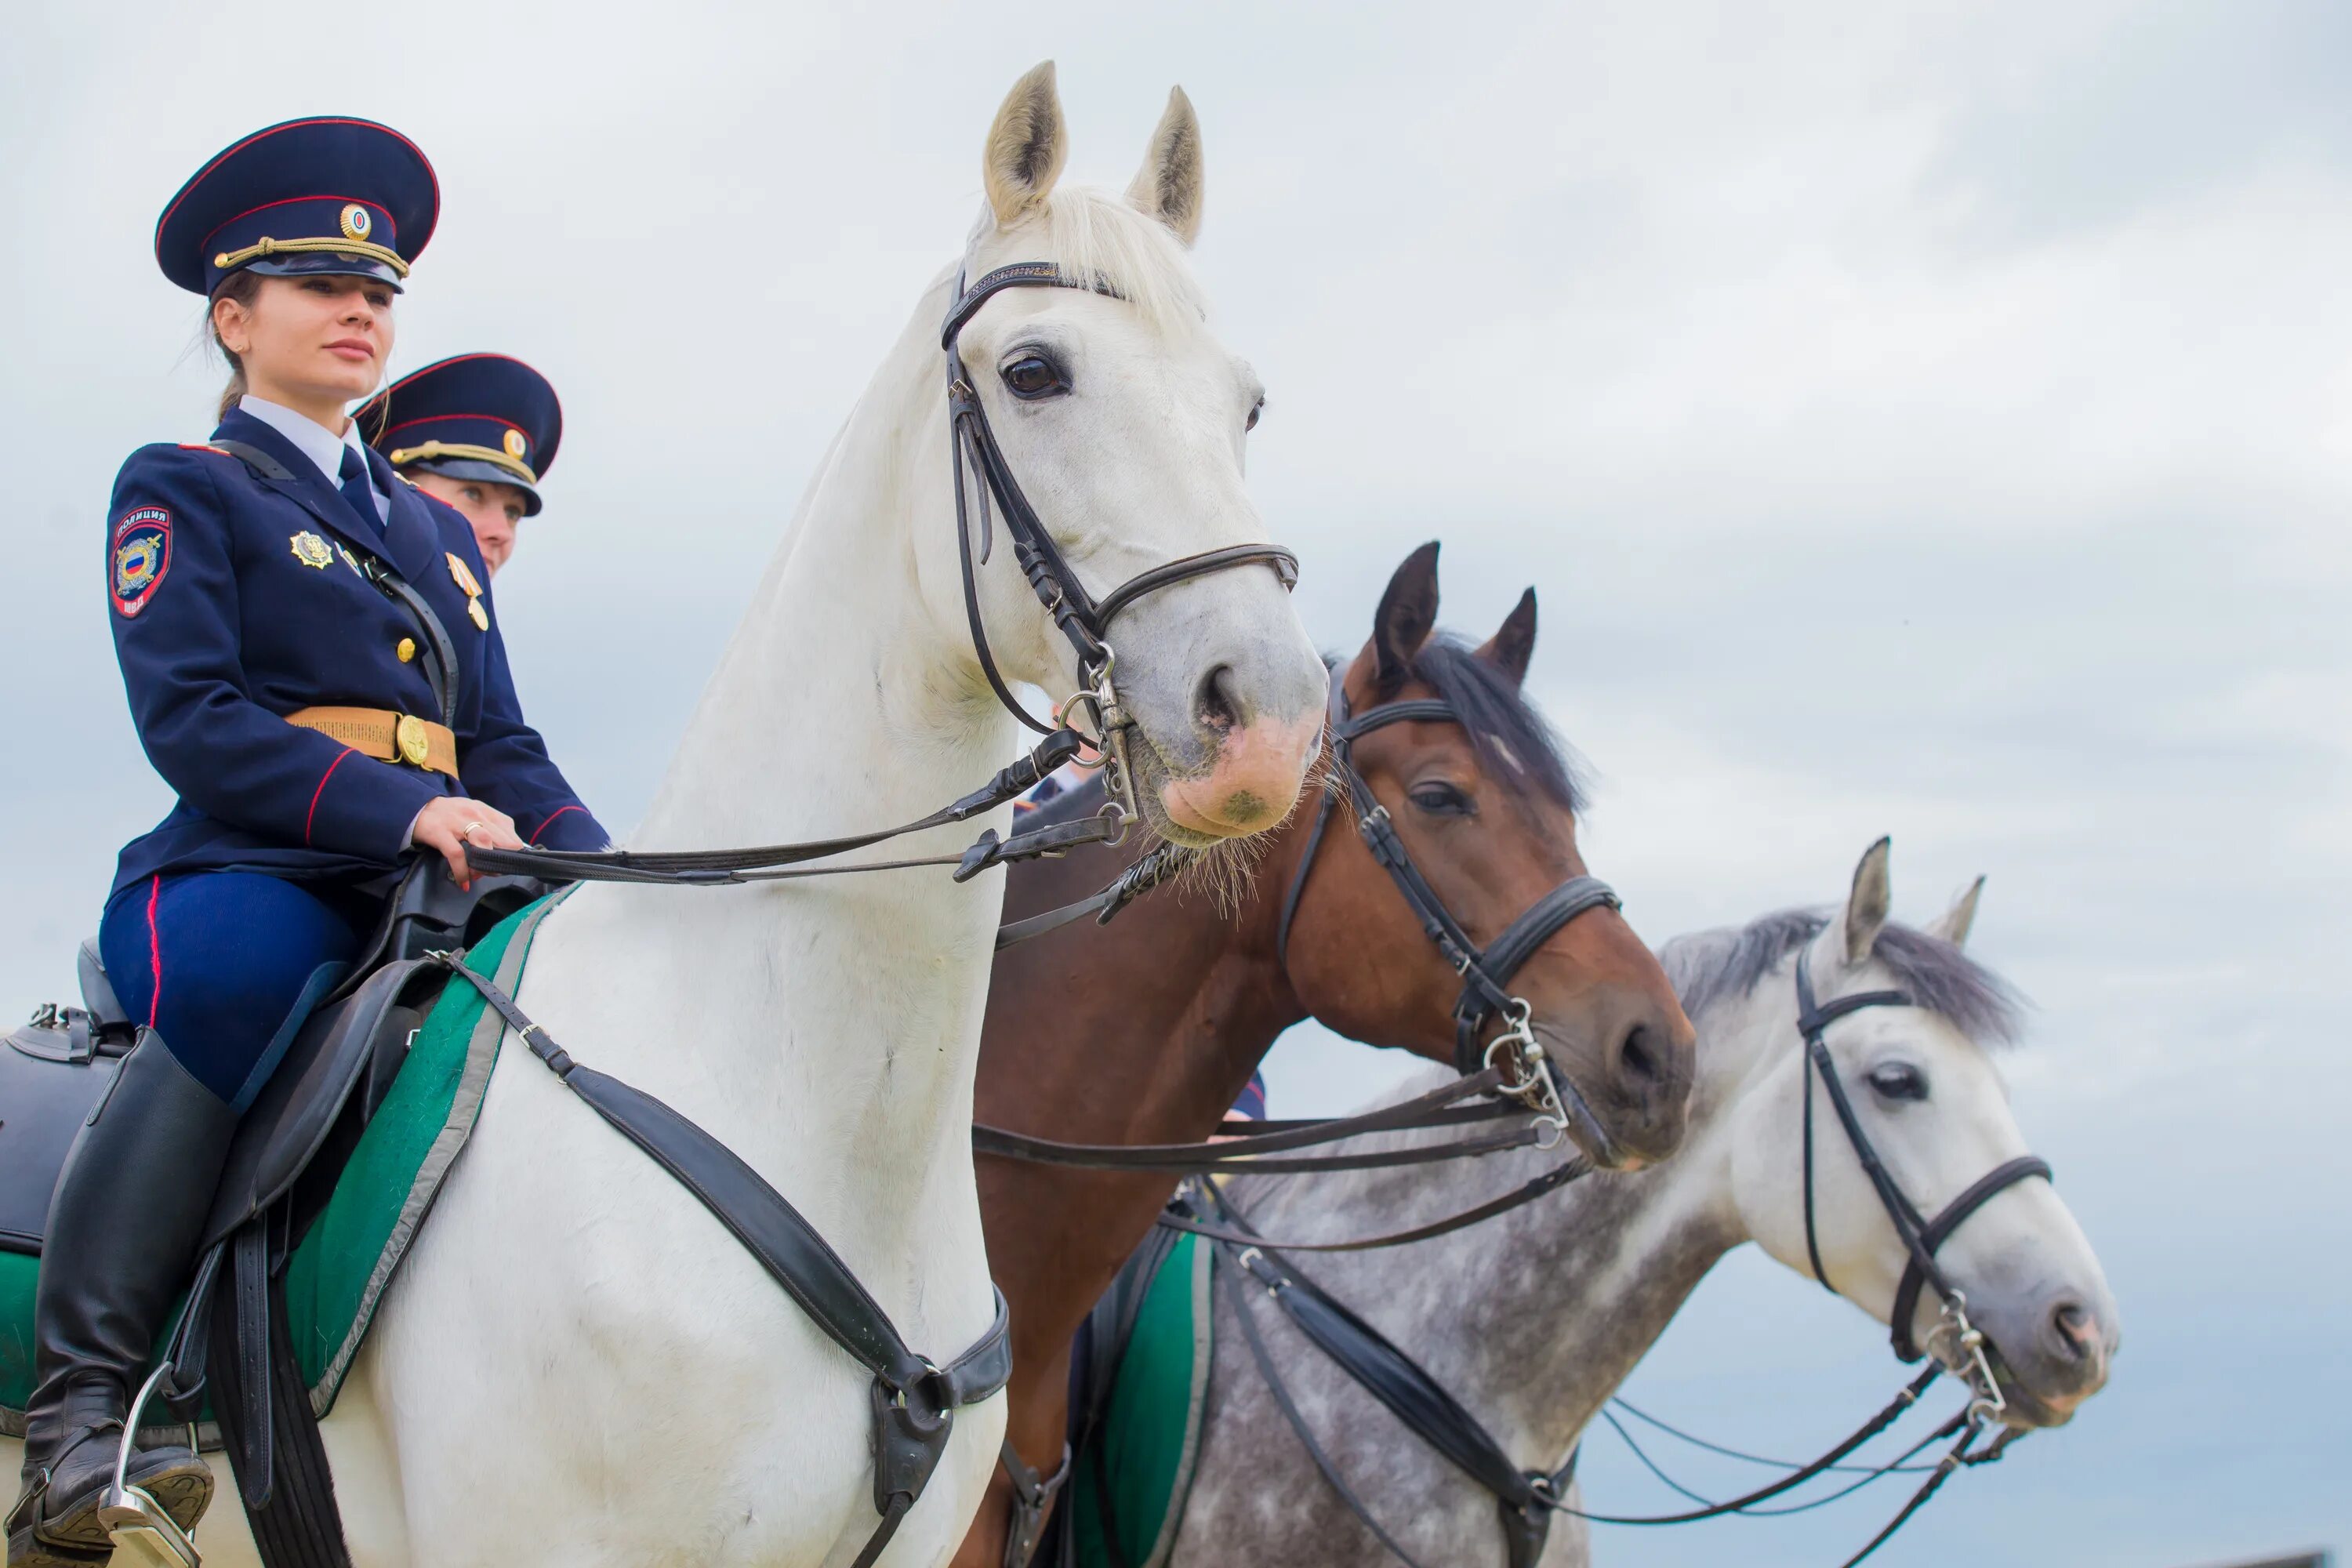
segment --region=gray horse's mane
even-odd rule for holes
[[[1942,1016],[1981,1045],[2014,1044],[2021,1030],[2024,1000],[2013,987],[1948,941],[1889,921],[1878,934],[1873,955],[1919,1005]],[[1685,1011],[1695,1019],[1717,1002],[1746,995],[1793,952],[1820,934],[1835,916],[1829,910],[1799,908],[1764,915],[1744,927],[1717,929],[1674,938],[1660,950],[1659,958]]]

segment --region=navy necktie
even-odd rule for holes
[[[372,533],[381,534],[382,523],[370,486],[366,464],[355,448],[346,446],[343,450],[341,470],[341,492]]]

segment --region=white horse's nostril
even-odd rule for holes
[[[2059,1347],[2075,1360],[2088,1359],[2098,1350],[2098,1321],[2095,1315],[2075,1301],[2063,1301],[2052,1310],[2052,1323]]]
[[[1222,733],[1240,727],[1246,721],[1243,706],[1234,689],[1234,673],[1230,666],[1220,663],[1204,675],[1196,692],[1195,713],[1200,722]]]

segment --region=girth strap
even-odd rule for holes
[[[1233,1308],[1261,1375],[1292,1428],[1336,1494],[1392,1554],[1414,1568],[1418,1563],[1377,1521],[1323,1450],[1283,1383],[1251,1315],[1244,1277],[1258,1283],[1307,1337],[1416,1436],[1496,1497],[1501,1511],[1510,1568],[1532,1568],[1541,1556],[1555,1502],[1574,1471],[1575,1450],[1559,1471],[1523,1470],[1515,1465],[1482,1423],[1403,1351],[1283,1259],[1260,1248],[1218,1240]],[[1229,1230],[1246,1232],[1246,1222],[1220,1197],[1211,1194]]]
[[[866,1568],[878,1557],[926,1486],[944,1451],[957,1408],[980,1402],[1003,1389],[1011,1372],[1007,1304],[998,1290],[992,1325],[978,1342],[942,1368],[910,1350],[878,1303],[803,1215],[720,1142],[661,1100],[575,1061],[499,988],[452,952],[428,955],[477,989],[532,1053],[607,1122],[673,1176],[719,1221],[821,1331],[872,1373],[874,1500],[881,1522],[853,1566]]]

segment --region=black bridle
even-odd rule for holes
[[[1922,1288],[1932,1285],[1945,1304],[1931,1342],[1948,1340],[1947,1351],[1852,1434],[1813,1461],[1742,1496],[1712,1504],[1679,1486],[1643,1455],[1654,1472],[1703,1506],[1666,1515],[1619,1516],[1580,1510],[1563,1500],[1579,1451],[1558,1471],[1521,1470],[1470,1412],[1405,1352],[1281,1257],[1284,1247],[1263,1239],[1213,1181],[1190,1184],[1173,1205],[1177,1228],[1205,1235],[1218,1249],[1235,1318],[1268,1393],[1328,1486],[1390,1554],[1412,1568],[1420,1568],[1342,1476],[1293,1399],[1252,1319],[1244,1278],[1262,1287],[1307,1337],[1415,1435],[1496,1498],[1511,1568],[1531,1565],[1541,1556],[1550,1512],[1624,1526],[1673,1526],[1734,1514],[1801,1511],[1833,1501],[1874,1479],[1912,1469],[1910,1460],[1936,1443],[1956,1438],[1897,1514],[1841,1567],[1854,1568],[1891,1538],[1958,1469],[1997,1461],[2022,1430],[2011,1427],[1980,1447],[1976,1440],[2007,1409],[1979,1331],[1967,1319],[1965,1298],[1935,1258],[1942,1243],[1992,1196],[2030,1177],[2052,1178],[2047,1163],[2031,1154],[2006,1161],[1972,1184],[1929,1220],[1904,1194],[1864,1131],[1829,1056],[1824,1036],[1831,1023],[1868,1007],[1916,1005],[1908,994],[1891,990],[1855,993],[1821,1004],[1812,989],[1808,950],[1800,950],[1795,970],[1798,1028],[1804,1043],[1803,1183],[1808,1258],[1817,1280],[1832,1291],[1818,1250],[1814,1200],[1811,1081],[1818,1072],[1845,1132],[1909,1255],[1890,1316],[1893,1351],[1906,1363],[1923,1358],[1908,1330]],[[1813,1501],[1777,1510],[1758,1509],[1822,1474],[1855,1468],[1843,1462],[1916,1405],[1947,1363],[1970,1388],[1967,1405],[1887,1464],[1863,1468],[1864,1479]],[[1213,1209],[1221,1224],[1204,1225],[1192,1215],[1196,1205]]]
[[[1094,842],[1117,844],[1138,816],[1127,735],[1134,722],[1118,700],[1111,676],[1116,656],[1106,634],[1116,616],[1151,592],[1236,565],[1270,564],[1286,589],[1295,586],[1298,567],[1294,552],[1271,543],[1232,546],[1186,556],[1144,571],[1097,599],[1088,593],[1024,494],[994,437],[957,346],[960,333],[986,301],[1007,288],[1067,287],[1122,299],[1106,280],[1073,280],[1051,262],[1000,267],[961,289],[943,323],[957,532],[963,596],[974,650],[991,688],[1010,713],[1045,738],[1027,758],[1003,770],[987,784],[937,812],[898,826],[829,839],[729,850],[643,851],[467,850],[475,871],[532,876],[559,881],[611,881],[677,886],[721,885],[934,865],[954,865],[959,882],[991,868]],[[994,513],[1001,511],[1019,564],[1039,600],[1076,654],[1082,689],[1063,705],[1061,724],[1034,720],[1013,695],[993,659],[978,606],[977,569],[990,558]],[[963,854],[820,868],[804,864],[982,814],[1019,796],[1075,755],[1083,742],[1103,752],[1109,797],[1096,816],[1000,837],[992,828]],[[979,536],[976,559],[968,497],[978,497]],[[1089,734],[1067,721],[1082,708],[1094,729]],[[967,465],[982,483],[968,484]]]
[[[1433,698],[1386,702],[1352,716],[1339,679],[1331,683],[1328,727],[1333,776],[1327,778],[1318,814],[1282,905],[1276,937],[1277,961],[1286,969],[1290,931],[1321,842],[1344,793],[1360,837],[1390,877],[1443,958],[1463,981],[1454,1010],[1456,1070],[1466,1077],[1498,1064],[1507,1053],[1517,1053],[1519,1074],[1502,1089],[1555,1116],[1562,1134],[1573,1121],[1596,1158],[1606,1158],[1613,1143],[1576,1088],[1555,1066],[1533,1036],[1530,1005],[1508,991],[1508,984],[1531,955],[1576,916],[1596,908],[1622,908],[1618,895],[1601,879],[1588,875],[1570,878],[1536,900],[1482,951],[1423,876],[1353,758],[1353,742],[1390,724],[1411,721],[1464,723],[1452,703]],[[1481,1039],[1488,1025],[1500,1017],[1506,1027],[1491,1040]]]
[[[1255,563],[1270,564],[1286,589],[1296,585],[1299,563],[1292,552],[1274,544],[1244,544],[1194,553],[1143,571],[1097,599],[1088,593],[1025,497],[994,436],[959,349],[960,333],[988,300],[1014,287],[1080,289],[1113,299],[1123,298],[1105,279],[1075,279],[1052,262],[1028,262],[997,268],[962,288],[942,327],[940,342],[946,357],[952,473],[964,603],[971,638],[984,675],[1001,703],[1025,726],[1045,735],[1055,727],[1033,718],[1012,692],[995,664],[981,616],[975,572],[992,556],[994,512],[1001,512],[1019,565],[1041,605],[1068,640],[1076,656],[1082,689],[1066,706],[1087,707],[1108,763],[1107,780],[1114,803],[1135,814],[1124,733],[1132,722],[1120,706],[1110,677],[1116,658],[1108,639],[1109,625],[1119,613],[1150,593],[1227,568]],[[977,554],[968,496],[978,500]],[[979,475],[980,486],[968,483],[968,469]]]
[[[1824,1289],[1836,1293],[1825,1272],[1817,1245],[1811,1079],[1817,1073],[1855,1154],[1909,1256],[1891,1309],[1890,1339],[1894,1352],[1906,1363],[1920,1360],[1924,1352],[1914,1342],[1910,1328],[1922,1286],[1932,1286],[1944,1304],[1944,1325],[1955,1337],[1953,1352],[1976,1386],[1989,1418],[2005,1407],[1983,1351],[1983,1337],[1968,1321],[1964,1296],[1943,1271],[1935,1256],[1944,1242],[1985,1203],[2011,1185],[2031,1178],[2053,1179],[2050,1164],[2037,1156],[2024,1155],[2002,1163],[1965,1189],[1931,1219],[1924,1217],[1889,1172],[1864,1130],[1832,1062],[1823,1035],[1835,1020],[1869,1007],[1914,1005],[1908,994],[1889,990],[1855,993],[1819,1004],[1811,983],[1809,949],[1800,949],[1795,970],[1798,1028],[1804,1040],[1803,1204],[1809,1268]]]

